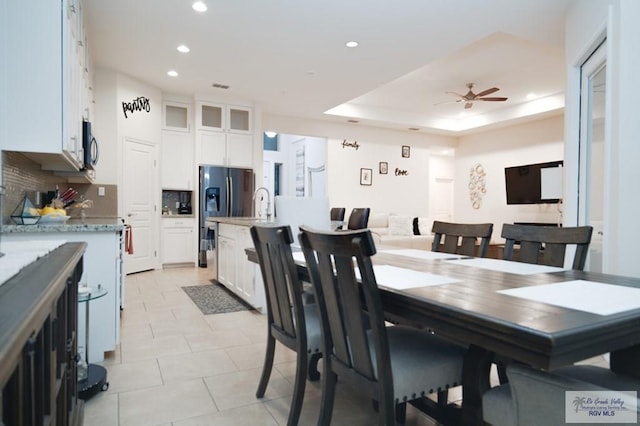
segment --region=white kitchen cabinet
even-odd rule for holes
[[[101,232],[51,232],[2,233],[2,241],[33,241],[38,240],[47,241],[86,242],[87,246],[83,262],[83,273],[79,283],[94,287],[100,285],[107,290],[107,294],[90,302],[90,344],[89,362],[99,362],[104,360],[104,352],[115,350],[120,341],[120,305],[124,306],[122,288],[125,278],[122,273],[121,262],[122,253],[121,238],[122,232],[109,231]],[[84,304],[78,311],[78,328],[79,346],[84,346],[85,332],[85,309]]]
[[[263,311],[266,307],[266,301],[263,287],[260,280],[256,280],[256,274],[259,274],[259,267],[254,263],[249,261],[245,252],[246,248],[254,246],[250,236],[249,227],[220,223],[217,241],[218,257],[218,281],[253,307]]]
[[[253,167],[253,140],[252,109],[247,107],[241,107],[199,101],[196,107],[196,132],[197,164],[239,167]]]
[[[192,190],[195,188],[194,167],[194,158],[193,154],[194,150],[192,133],[188,132],[181,132],[164,130],[162,133],[161,158],[161,185],[163,189],[188,190]]]
[[[228,105],[225,104],[200,101],[197,103],[196,124],[198,130],[217,131],[244,134],[252,134],[253,130],[252,120],[253,118],[252,108],[248,107]]]
[[[184,103],[169,101],[163,101],[162,118],[163,130],[167,130],[183,132],[191,132],[191,105]]]
[[[194,263],[195,259],[195,249],[196,247],[194,230],[195,226],[195,219],[191,218],[162,218],[162,264]]]
[[[236,256],[235,252],[236,226],[225,224],[219,224],[218,231],[217,245],[218,261],[218,281],[231,290],[237,293],[236,284]]]
[[[253,137],[249,135],[227,133],[203,131],[198,131],[196,137],[198,148],[197,163],[204,165],[213,165],[235,167],[242,167],[253,168]]]
[[[1,45],[3,61],[0,79],[6,82],[0,102],[3,111],[4,149],[21,152],[39,163],[45,170],[77,171],[83,166],[82,133],[82,119],[88,119],[89,109],[88,83],[86,42],[80,0],[47,0],[36,2],[10,1],[2,2],[3,14],[6,18],[0,30],[2,40],[12,40]]]

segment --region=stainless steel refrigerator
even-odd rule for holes
[[[231,168],[212,166],[199,166],[199,237],[198,241],[199,247],[199,267],[207,267],[207,258],[215,260],[215,246],[217,229],[206,222],[208,217],[248,217],[252,215],[252,200],[254,188],[254,174],[252,169]],[[212,252],[208,256],[207,251]]]

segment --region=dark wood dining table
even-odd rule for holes
[[[441,336],[462,343],[468,347],[463,369],[463,397],[461,419],[463,424],[482,424],[482,395],[490,386],[489,380],[491,365],[497,356],[546,370],[551,370],[606,353],[610,353],[610,368],[614,371],[640,378],[640,309],[633,309],[607,315],[603,315],[554,305],[499,293],[501,290],[578,280],[640,288],[640,279],[606,274],[569,270],[524,275],[462,265],[458,262],[450,262],[443,259],[429,260],[402,255],[381,248],[373,258],[374,265],[387,265],[449,277],[457,281],[452,283],[403,289],[401,290],[380,286],[384,310],[391,321],[413,324],[431,330]],[[306,266],[299,263],[298,271],[302,281],[310,281]],[[246,251],[249,259],[257,263],[256,251],[251,248]],[[608,300],[604,299],[597,303],[606,304]]]

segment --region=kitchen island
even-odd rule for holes
[[[266,312],[266,300],[262,278],[258,265],[248,261],[244,249],[254,246],[249,231],[251,226],[258,224],[275,224],[275,222],[259,218],[245,217],[208,217],[206,225],[213,224],[216,230],[213,244],[216,248],[215,261],[217,268],[213,278],[254,308],[261,312]]]
[[[2,243],[15,241],[62,240],[69,242],[86,242],[87,246],[84,258],[84,270],[80,280],[81,284],[96,287],[100,285],[108,291],[106,296],[92,303],[90,314],[90,345],[89,362],[101,362],[104,358],[104,352],[113,351],[120,340],[120,311],[124,304],[123,236],[124,226],[120,218],[72,218],[64,222],[29,225],[3,225],[1,229],[0,250],[2,250]],[[84,308],[79,313],[79,347],[84,348],[85,325]]]
[[[2,282],[0,287],[0,393],[3,397],[0,409],[0,424],[13,425],[31,424],[82,425],[84,403],[78,399],[76,366],[78,281],[83,269],[83,254],[86,247],[85,243],[38,242],[39,248],[35,249],[31,244],[7,243],[3,242],[3,250],[8,254],[0,259],[0,268],[6,262],[12,262],[19,258],[31,259],[16,273]]]

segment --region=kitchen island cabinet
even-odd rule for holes
[[[262,312],[266,312],[266,299],[259,266],[254,263],[249,262],[245,253],[245,249],[253,246],[249,230],[251,225],[258,221],[248,220],[244,218],[207,218],[208,222],[219,222],[216,239],[218,272],[217,280],[251,306]]]
[[[109,292],[106,296],[92,303],[90,314],[90,346],[89,361],[94,363],[104,360],[104,352],[115,350],[119,340],[121,306],[124,306],[123,242],[122,237],[124,226],[120,219],[104,220],[95,220],[87,219],[84,223],[73,219],[61,224],[23,225],[2,225],[2,242],[37,240],[63,240],[67,242],[86,242],[87,246],[84,258],[84,271],[80,279],[81,284],[96,287],[100,284]],[[84,348],[85,323],[84,310],[79,311],[79,346]]]
[[[84,404],[78,397],[76,358],[77,350],[77,323],[78,282],[83,269],[83,254],[86,247],[84,243],[61,244],[61,240],[51,244],[52,250],[34,254],[33,247],[23,251],[16,244],[6,243],[3,239],[2,248],[7,254],[0,262],[14,262],[18,259],[28,258],[25,266],[14,275],[0,284],[0,310],[2,317],[0,324],[0,393],[2,397],[0,408],[0,425],[82,425]]]

